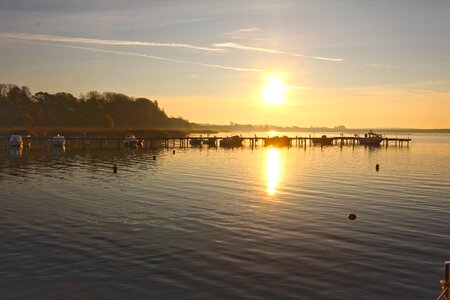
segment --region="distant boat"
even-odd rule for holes
[[[358,137],[358,140],[361,145],[368,145],[375,146],[379,146],[383,140],[383,138],[381,134],[373,133],[371,129],[369,132],[364,135],[364,137]]]
[[[61,134],[57,134],[57,135],[52,137],[52,142],[53,146],[58,147],[65,147],[65,137],[60,135]]]
[[[221,140],[220,141],[220,146],[223,147],[240,147],[242,146],[243,138],[236,135],[234,136],[225,138]]]
[[[191,138],[189,141],[190,145],[193,146],[201,146],[203,141],[202,140],[201,138]]]
[[[267,138],[264,141],[264,146],[283,147],[287,147],[291,146],[292,138],[290,138],[286,136],[279,137],[277,136],[273,136],[275,137]]]
[[[314,137],[312,138],[311,139],[313,144],[318,145],[324,146],[325,145],[332,145],[334,140],[334,138],[330,138],[325,135],[323,135],[319,138]]]
[[[208,138],[204,140],[203,139],[203,144],[205,144],[209,146],[216,146],[216,138]]]
[[[14,135],[16,134],[12,135],[11,136],[9,139],[9,145],[12,147],[23,147],[23,140],[21,135]]]
[[[138,139],[134,134],[127,134],[123,142],[124,146],[127,147],[133,148],[142,147],[144,142],[142,139]]]

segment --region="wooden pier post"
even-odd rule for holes
[[[444,276],[445,274],[444,280],[446,281],[447,285],[447,292],[443,295],[445,295],[447,299],[450,299],[450,261],[446,261],[444,264]]]

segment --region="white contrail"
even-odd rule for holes
[[[160,47],[166,47],[185,48],[189,49],[213,52],[221,52],[225,49],[197,46],[188,44],[176,43],[165,43],[151,42],[141,41],[119,40],[95,39],[88,38],[72,37],[59,36],[49,35],[31,34],[23,33],[0,33],[0,38],[6,38],[35,41],[54,42],[76,43],[87,44],[105,45],[124,46],[137,46]]]
[[[248,46],[235,43],[216,43],[212,46],[220,49],[223,48],[227,48],[243,50],[262,52],[274,54],[278,54],[291,56],[296,57],[301,57],[314,59],[326,61],[336,62],[340,62],[344,61],[344,59],[338,58],[334,58],[318,56],[312,56],[306,55],[287,52],[274,49],[255,47]]]
[[[249,72],[261,72],[264,70],[252,68],[245,68],[228,66],[195,62],[180,60],[149,55],[140,53],[119,51],[102,49],[86,47],[67,45],[62,44],[58,44],[55,46],[84,50],[97,52],[106,53],[119,55],[134,56],[141,57],[158,60],[163,61],[179,63],[197,65],[205,67],[222,69],[238,71]]]

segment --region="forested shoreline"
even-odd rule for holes
[[[152,101],[146,98],[134,98],[120,93],[91,91],[78,97],[66,92],[60,92],[52,94],[42,91],[32,94],[29,88],[25,86],[20,87],[14,84],[0,84],[0,127],[41,127],[106,128],[112,129],[117,128],[167,129],[188,129],[192,127],[188,121],[181,118],[168,117],[164,110],[159,107],[156,100]]]

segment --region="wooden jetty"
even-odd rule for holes
[[[192,147],[189,140],[198,139],[208,140],[208,147],[219,147],[219,141],[227,137],[211,136],[205,137],[199,136],[191,137],[186,135],[181,137],[138,137],[144,141],[142,148],[183,148]],[[79,149],[117,149],[124,148],[123,141],[124,137],[102,137],[80,136],[65,136],[66,144],[66,148]],[[342,136],[330,137],[333,141],[332,145],[342,146],[355,146],[359,145],[359,137],[351,136]],[[391,145],[402,147],[403,146],[409,147],[411,140],[410,138],[395,138],[383,137],[380,147],[387,147]],[[249,137],[241,136],[244,142],[243,145],[249,147],[264,146],[271,137],[263,137],[251,136]],[[52,147],[52,137],[28,137],[27,140],[31,143],[32,147],[43,148]],[[300,147],[315,146],[312,142],[314,137],[310,135],[303,137],[289,137],[291,140],[291,147]],[[0,142],[4,147],[8,147],[8,137],[0,137]]]

